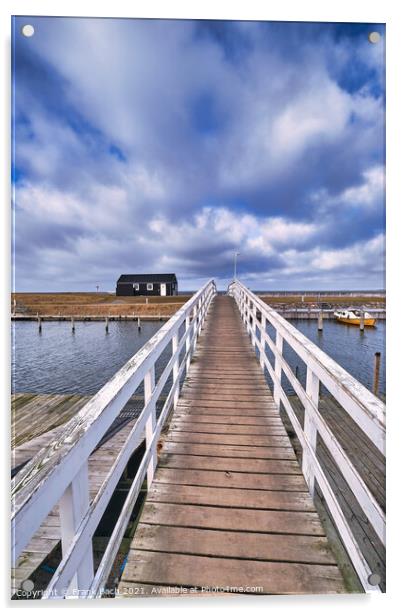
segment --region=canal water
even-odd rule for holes
[[[35,322],[13,322],[12,392],[94,394],[114,375],[117,370],[149,340],[163,324],[163,322],[143,322],[140,332],[135,322],[110,322],[108,335],[103,322],[75,322],[75,333],[71,333],[71,324],[67,322],[43,322],[41,334]],[[372,389],[373,378],[374,352],[381,351],[380,394],[385,395],[385,321],[379,321],[377,328],[368,328],[362,333],[358,327],[348,326],[332,321],[324,321],[324,332],[317,332],[317,322],[313,320],[298,320],[291,323],[368,388]],[[305,382],[305,365],[285,343],[284,350],[285,357],[295,372],[297,366],[300,381]],[[162,370],[169,356],[169,348],[157,364],[157,377]],[[290,386],[285,381],[284,388],[292,394]]]
[[[366,387],[372,391],[374,372],[374,357],[376,352],[381,352],[379,392],[380,396],[385,396],[386,386],[386,356],[385,352],[386,320],[377,321],[376,328],[365,328],[364,332],[360,332],[360,327],[342,324],[332,320],[324,321],[322,332],[318,331],[316,320],[290,320],[294,326],[358,380]],[[285,357],[294,371],[297,365],[300,380],[305,384],[305,365],[292,350],[285,344],[284,353]]]

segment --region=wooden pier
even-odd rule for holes
[[[158,588],[165,587],[172,594],[213,590],[252,593],[322,593],[345,592],[345,586],[329,546],[299,465],[273,399],[269,392],[233,299],[219,296],[215,301],[163,445],[152,487],[148,493],[119,587],[120,595],[163,594]]]
[[[229,296],[217,296],[213,280],[197,292],[94,397],[82,401],[82,408],[56,425],[48,412],[47,437],[30,428],[21,440],[16,431],[14,441],[21,465],[13,481],[12,548],[15,565],[13,590],[17,592],[52,550],[61,545],[60,556],[40,598],[111,596],[130,597],[220,593],[254,594],[370,592],[384,591],[385,577],[384,448],[385,418],[384,404],[270,307],[236,280],[229,288]],[[144,448],[109,536],[104,538],[101,554],[95,544],[96,530],[122,477],[141,444]],[[283,353],[285,341],[307,366],[307,383],[301,383],[288,366]],[[137,397],[138,413],[121,424],[118,418],[141,385],[145,395]],[[155,364],[169,348],[170,354],[156,380]],[[34,398],[23,404],[17,396],[14,403],[27,410],[36,408]],[[296,396],[288,396],[282,386],[284,377],[290,382]],[[324,402],[319,396],[320,382],[332,396]],[[128,547],[125,533],[128,527],[136,528]],[[138,515],[139,495],[145,491],[147,498]],[[111,572],[117,572],[119,582],[111,588]],[[125,549],[126,558],[119,574],[120,563]],[[268,330],[268,324],[274,327],[276,338]],[[59,399],[59,411],[67,409]]]
[[[44,448],[48,447],[59,438],[65,428],[65,423],[76,415],[89,399],[89,396],[47,394],[49,395],[27,394],[15,394],[12,400],[13,421],[12,428],[14,446],[11,453],[11,470],[23,466]],[[55,507],[46,518],[25,549],[21,554],[18,561],[12,571],[12,596],[20,588],[23,581],[29,578],[59,544],[61,540],[61,532],[58,507]],[[89,486],[91,499],[94,498],[108,473],[118,453],[121,449],[136,420],[135,417],[129,421],[122,422],[120,429],[113,434],[98,448],[89,457]]]

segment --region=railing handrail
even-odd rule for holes
[[[365,413],[373,425],[368,435],[379,450],[383,453],[385,448],[385,404],[354,377],[288,321],[270,306],[263,301],[242,283],[238,279],[230,284],[229,288],[236,283],[254,302],[272,325],[280,330],[283,337],[302,359],[308,354],[309,362],[313,362],[315,368],[319,367],[324,376],[320,379],[330,392],[337,394],[336,389],[341,389],[351,402],[358,407],[360,411]]]
[[[12,550],[13,560],[17,559],[19,555],[48,514],[59,501],[109,427],[144,379],[144,375],[153,367],[163,351],[176,335],[184,322],[190,321],[192,311],[196,310],[202,299],[213,297],[216,292],[215,282],[211,279],[180,308],[154,335],[82,408],[76,416],[69,420],[55,442],[38,452],[14,478],[12,484]]]

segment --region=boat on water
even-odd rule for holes
[[[334,315],[337,321],[348,324],[355,325],[360,325],[362,312],[363,312],[364,324],[366,326],[376,326],[376,318],[369,314],[368,312],[353,308],[343,309],[345,310],[334,311]]]

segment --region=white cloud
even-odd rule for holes
[[[297,275],[316,274],[322,272],[341,272],[343,276],[347,278],[348,274],[352,279],[356,273],[367,272],[367,274],[375,272],[384,273],[385,236],[382,232],[368,241],[359,241],[349,246],[337,249],[315,248],[311,250],[301,251],[291,249],[282,254],[286,263],[283,273],[289,276]]]
[[[311,195],[311,201],[316,204],[322,212],[331,210],[335,211],[340,207],[345,209],[352,208],[369,210],[376,208],[383,211],[385,194],[385,168],[380,165],[376,165],[365,170],[362,175],[362,179],[360,183],[349,187],[335,195],[329,195],[325,189],[316,192]]]
[[[300,46],[300,56],[289,55],[285,45],[268,45],[265,31],[252,24],[238,24],[236,32],[249,37],[245,52],[240,46],[235,60],[224,48],[219,37],[200,35],[194,23],[153,21],[66,19],[38,21],[37,36],[30,41],[50,76],[57,75],[57,100],[48,100],[48,92],[34,92],[28,79],[17,99],[17,107],[24,115],[17,141],[17,159],[25,175],[17,186],[17,255],[23,265],[16,276],[31,281],[29,250],[34,251],[45,271],[60,272],[74,264],[75,270],[111,281],[124,269],[173,269],[192,280],[230,270],[234,249],[241,249],[243,270],[251,279],[281,279],[336,271],[336,262],[348,264],[353,257],[362,266],[372,267],[369,260],[360,262],[354,247],[333,247],[334,214],[341,213],[335,224],[340,233],[347,229],[349,208],[363,217],[381,211],[384,183],[382,166],[372,166],[381,153],[382,103],[364,86],[352,94],[339,85],[327,65],[335,54],[339,71],[350,61],[352,51],[331,40]],[[378,71],[382,61],[377,51],[370,51],[369,65]],[[382,225],[362,219],[374,236]],[[211,115],[217,129],[206,130]]]

